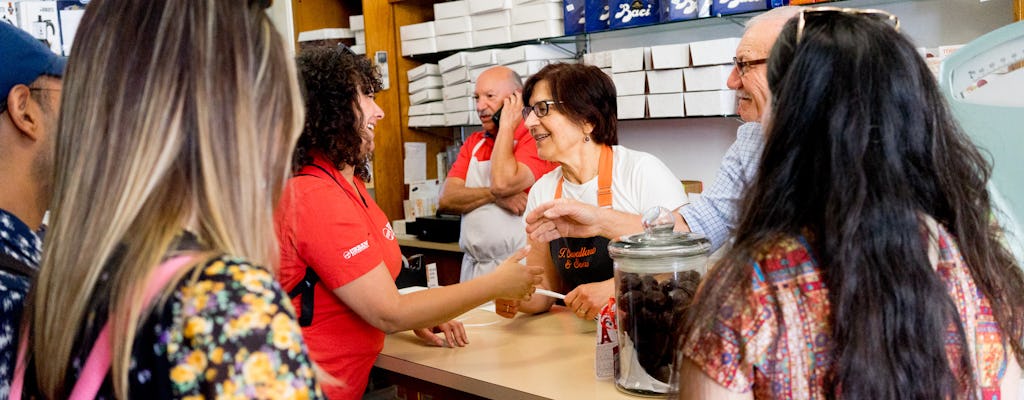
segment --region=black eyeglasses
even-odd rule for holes
[[[750,66],[764,64],[767,62],[767,58],[763,58],[759,59],[751,60],[740,61],[737,57],[733,57],[733,63],[738,72],[741,77],[745,75],[748,71]]]
[[[814,7],[801,10],[798,21],[796,37],[796,43],[799,44],[802,38],[805,25],[806,15],[810,14],[827,13],[842,13],[849,14],[872,17],[881,20],[892,22],[895,30],[899,33],[900,27],[900,23],[898,17],[886,11],[874,9],[842,8],[838,7]]]
[[[548,115],[550,110],[550,106],[556,104],[562,104],[562,101],[544,100],[536,103],[531,106],[525,106],[522,111],[523,119],[526,120],[531,112],[535,113],[538,118]]]

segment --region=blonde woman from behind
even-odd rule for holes
[[[263,11],[268,2],[177,0],[146,2],[127,0],[93,0],[89,5],[80,24],[66,76],[56,154],[55,194],[51,203],[52,217],[38,282],[31,295],[28,313],[30,345],[25,395],[43,398],[67,398],[102,325],[109,320],[112,367],[98,395],[106,398],[267,397],[321,397],[292,309],[272,274],[278,261],[271,212],[287,175],[291,152],[304,119],[295,73],[281,40]],[[139,299],[156,266],[167,257],[188,254],[193,265],[180,270],[147,309]]]

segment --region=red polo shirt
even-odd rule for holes
[[[401,253],[392,228],[386,216],[369,195],[363,182],[356,179],[354,186],[348,183],[332,165],[319,155],[313,162],[328,172],[306,165],[286,184],[274,219],[282,257],[278,278],[287,292],[301,281],[307,266],[311,266],[321,279],[314,291],[314,310],[311,326],[303,328],[303,336],[312,359],[323,369],[344,383],[344,387],[321,385],[330,399],[359,399],[365,389],[372,364],[383,346],[384,333],[369,324],[333,294],[332,290],[351,282],[384,262],[394,279],[401,269]],[[297,311],[300,307],[297,297],[291,301]]]
[[[516,160],[529,167],[536,180],[557,166],[557,164],[540,159],[538,155],[535,140],[522,122],[515,131],[513,152]],[[469,162],[473,149],[477,143],[483,140],[483,144],[476,154],[476,159],[481,162],[490,160],[494,145],[494,138],[487,136],[485,131],[479,131],[472,134],[461,147],[458,157],[447,176],[466,180]]]

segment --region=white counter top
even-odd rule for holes
[[[389,335],[375,365],[384,369],[484,397],[500,399],[638,399],[617,390],[611,380],[597,380],[594,375],[595,332],[581,333],[584,323],[561,307],[556,306],[548,313],[532,316],[521,314],[514,319],[505,319],[489,311],[474,310],[466,314],[465,325],[470,344],[463,348],[445,348],[429,347],[409,331]]]

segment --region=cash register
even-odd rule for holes
[[[417,217],[414,222],[406,222],[406,233],[417,236],[417,238],[424,241],[439,242],[458,242],[461,228],[461,216],[438,213],[438,215]]]

